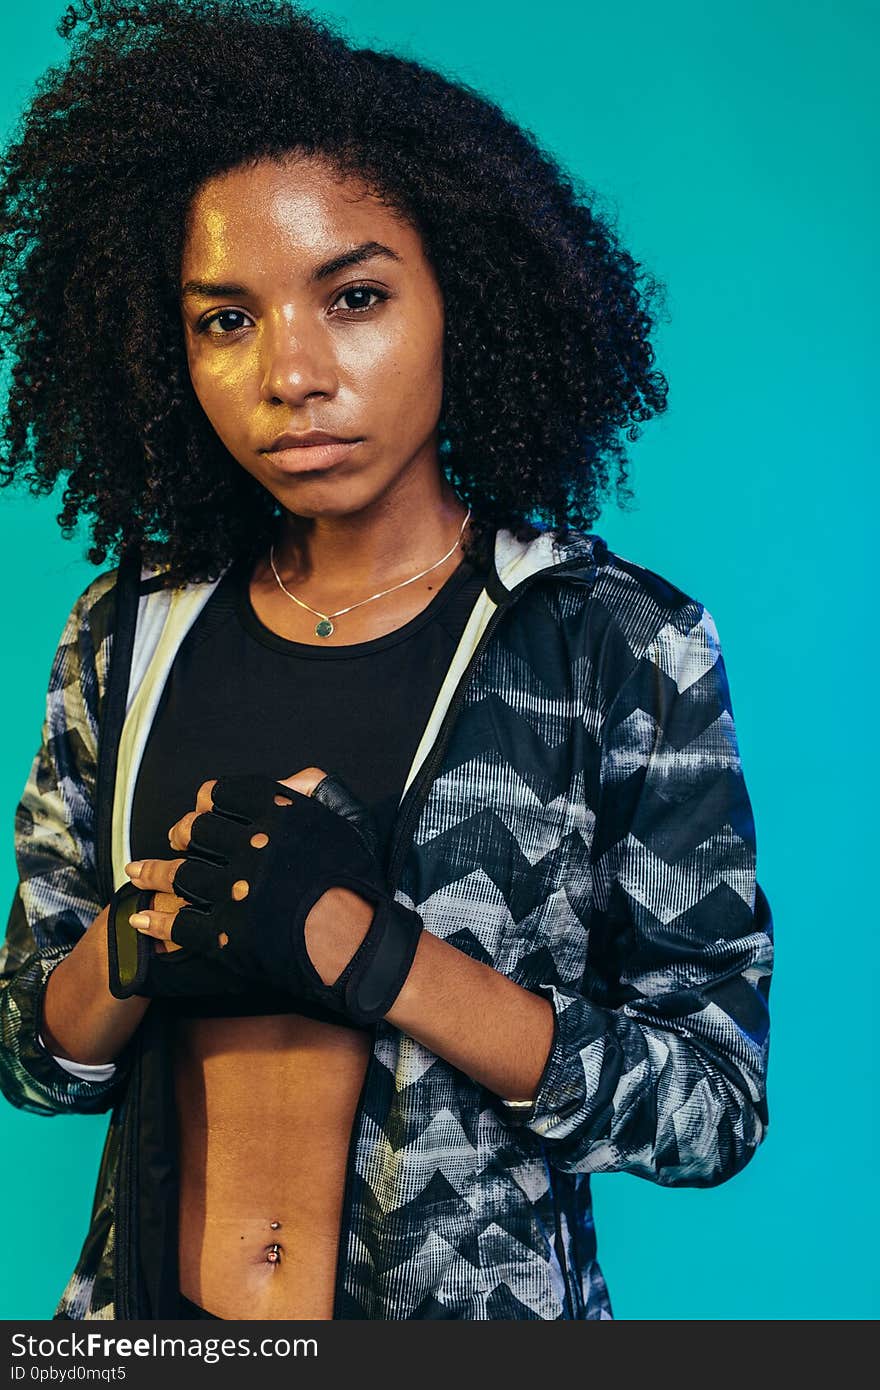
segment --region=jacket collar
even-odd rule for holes
[[[598,566],[604,562],[608,552],[605,542],[595,533],[572,531],[565,542],[559,542],[556,529],[543,529],[537,536],[527,540],[518,540],[511,530],[500,528],[495,535],[493,567],[486,586],[495,603],[501,603],[525,581],[545,571],[549,577],[560,571],[570,580],[591,583],[595,578]]]

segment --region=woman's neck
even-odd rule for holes
[[[352,514],[310,518],[288,517],[274,548],[274,565],[286,583],[307,585],[313,580],[327,596],[380,589],[411,577],[441,559],[457,541],[468,510],[448,485],[433,500],[433,505],[423,505],[415,512],[411,506],[389,504]],[[460,549],[448,562],[454,566],[460,559]]]

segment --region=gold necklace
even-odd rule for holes
[[[274,544],[270,546],[270,564],[278,585],[287,596],[301,607],[316,615],[320,620],[315,627],[315,635],[325,639],[334,633],[333,619],[369,602],[382,597],[421,578],[444,563],[454,552],[460,543],[466,526],[472,512],[469,507],[458,536],[449,551],[434,564],[408,579],[331,614],[325,614],[305,603],[287,589],[283,583],[274,562]]]

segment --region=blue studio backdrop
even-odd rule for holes
[[[616,210],[625,245],[667,285],[670,320],[657,333],[658,361],[671,382],[669,410],[630,451],[636,507],[624,513],[610,501],[595,528],[617,552],[656,571],[707,605],[719,627],[758,840],[758,876],[774,911],[778,955],[771,1000],[770,1131],[755,1159],[739,1176],[716,1190],[667,1190],[623,1174],[594,1179],[600,1255],[618,1319],[865,1319],[877,1316],[876,1045],[876,909],[868,874],[874,756],[871,743],[873,572],[867,549],[877,501],[876,472],[868,470],[876,309],[868,252],[878,213],[868,162],[875,111],[869,79],[877,64],[877,7],[857,0],[742,0],[736,5],[634,0],[617,7],[581,0],[541,9],[517,0],[353,2],[315,7],[359,42],[390,48],[434,65],[493,96]],[[84,559],[86,533],[63,542],[54,519],[61,501],[0,491],[0,555],[7,655],[2,690],[0,889],[7,905],[15,887],[12,817],[37,746],[51,658],[72,603],[96,571]],[[50,1317],[85,1232],[107,1117],[31,1117],[1,1102],[0,1119],[4,1168],[0,1318]],[[55,30],[64,0],[32,0],[0,11],[0,123],[6,136],[40,73],[67,53]]]

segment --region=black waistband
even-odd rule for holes
[[[180,1292],[178,1318],[192,1320],[223,1320],[188,1299]]]

